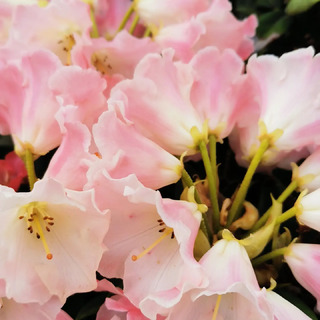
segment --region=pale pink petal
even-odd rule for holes
[[[13,320],[17,319],[40,320],[50,320],[54,319],[59,320],[73,320],[69,317],[65,317],[57,316],[58,313],[61,312],[60,309],[63,306],[57,297],[53,297],[47,302],[43,304],[33,303],[18,303],[12,299],[3,298],[3,305],[0,309],[0,314],[1,320]]]
[[[244,66],[242,61],[233,50],[226,50],[222,52],[212,46],[198,52],[194,57],[190,63],[195,71],[195,79],[191,91],[191,100],[197,111],[200,115],[203,121],[208,120],[209,132],[216,135],[217,138],[222,140],[229,135],[235,123],[236,119],[237,109],[236,109],[238,97],[236,90],[236,85],[240,78]]]
[[[162,1],[144,0],[139,0],[136,4],[135,8],[142,20],[146,24],[155,25],[161,27],[185,21],[196,15],[200,12],[204,10],[208,7],[208,2],[205,0],[200,0],[196,1],[192,0],[182,0],[174,1],[166,0]]]
[[[318,276],[320,265],[320,245],[314,244],[295,243],[290,246],[287,252],[284,257],[297,281],[314,296],[317,300],[317,310],[320,311],[320,280]]]
[[[293,320],[291,319],[300,320],[310,320],[310,318],[299,309],[288,301],[276,293],[272,291],[266,291],[266,296],[271,305],[272,305],[274,313],[274,320]]]
[[[317,148],[314,152],[310,153],[312,154],[306,158],[300,166],[299,164],[298,175],[296,178],[302,178],[303,183],[298,185],[300,189],[308,189],[310,192],[320,188],[320,148]],[[303,182],[303,177],[308,175],[312,175],[313,178],[310,182],[309,179]]]
[[[0,99],[0,117],[1,121],[0,128],[1,134],[11,134],[15,145],[15,149],[18,154],[24,154],[25,147],[31,147],[33,153],[39,155],[45,154],[52,149],[58,146],[61,140],[61,134],[59,126],[54,116],[60,107],[48,85],[49,78],[61,65],[57,57],[47,51],[37,51],[24,54],[18,64],[9,64],[0,69],[0,90],[2,93]]]
[[[49,87],[57,98],[61,107],[69,105],[74,105],[77,109],[74,115],[75,119],[82,122],[84,124],[91,130],[92,125],[96,123],[101,113],[107,109],[106,97],[102,94],[106,87],[106,81],[100,77],[99,73],[93,70],[84,70],[77,66],[70,66],[68,67],[63,67],[56,72],[50,79],[49,83]]]
[[[96,160],[96,156],[89,153],[89,149],[91,142],[91,135],[87,127],[79,122],[75,123],[66,123],[64,124],[66,132],[63,137],[61,144],[50,161],[44,177],[47,178],[52,178],[58,181],[66,188],[74,190],[82,190],[87,181],[86,175],[91,163],[92,163]]]
[[[104,166],[108,171],[112,178],[123,178],[130,174],[135,174],[139,180],[147,187],[157,189],[176,182],[180,179],[182,170],[180,161],[176,158],[161,148],[156,144],[139,133],[132,124],[125,123],[116,117],[115,113],[111,111],[107,111],[101,115],[98,122],[93,129],[93,135],[100,154],[102,158],[100,166]],[[114,168],[112,162],[115,157],[119,158]]]
[[[205,26],[206,31],[200,38],[193,49],[197,51],[207,46],[215,46],[221,50],[228,48],[235,50],[240,57],[244,60],[248,58],[254,51],[253,41],[252,39],[255,34],[255,30],[257,26],[257,18],[253,15],[242,21],[237,20],[231,12],[231,3],[227,0],[213,0],[211,5],[208,10],[198,14],[197,19],[200,22]]]
[[[147,137],[154,141],[167,151],[176,155],[180,155],[187,150],[192,153],[196,152],[193,139],[190,132],[191,128],[196,127],[202,132],[203,124],[191,103],[190,98],[190,91],[193,81],[193,73],[190,66],[172,62],[174,52],[171,50],[165,50],[162,55],[156,54],[150,54],[143,58],[135,70],[135,75],[133,80],[125,80],[120,83],[113,89],[109,103],[109,108],[122,109],[127,119],[134,122],[135,126]]]

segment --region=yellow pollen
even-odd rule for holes
[[[214,311],[212,318],[212,320],[216,320],[218,314],[219,306],[220,308],[221,298],[223,296],[219,295],[218,296]]]
[[[37,239],[40,239],[43,245],[44,249],[46,253],[46,258],[50,261],[53,257],[52,253],[51,253],[44,234],[43,229],[44,227],[47,232],[50,232],[50,226],[54,226],[54,221],[53,223],[54,218],[47,215],[46,210],[46,202],[32,202],[25,205],[20,208],[18,217],[21,221],[21,219],[26,219],[27,225],[27,229],[30,233],[30,234],[34,233]]]
[[[138,256],[134,255],[132,255],[132,260],[135,261],[139,259],[145,255],[149,252],[161,242],[168,235],[173,233],[173,229],[171,228],[164,228],[164,230],[159,230],[159,232],[163,232],[162,236],[159,238],[154,242],[147,248],[141,252]],[[172,236],[171,238],[173,238]]]

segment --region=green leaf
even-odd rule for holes
[[[259,25],[257,29],[257,34],[260,39],[264,39],[271,35],[275,33],[281,35],[287,31],[290,25],[291,21],[291,17],[287,16],[281,11],[277,10],[277,11],[270,12],[263,14],[259,16]]]
[[[285,12],[289,15],[293,15],[298,14],[304,12],[308,10],[314,5],[320,1],[320,0],[290,0],[286,7]]]

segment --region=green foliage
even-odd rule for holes
[[[308,10],[314,5],[319,2],[320,2],[320,0],[290,0],[285,10],[285,12],[289,15],[293,15],[298,14],[304,12]]]

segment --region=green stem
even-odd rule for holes
[[[213,135],[209,135],[209,155],[211,163],[212,172],[213,172],[214,181],[218,182],[217,171],[216,152],[216,142],[217,144],[216,137]]]
[[[256,266],[262,263],[277,257],[285,254],[287,247],[285,247],[283,248],[277,249],[273,251],[263,255],[259,257],[254,259],[251,261],[253,266]]]
[[[151,33],[151,28],[149,27],[147,27],[144,32],[143,37],[149,37]]]
[[[126,24],[130,18],[131,15],[134,11],[134,2],[133,2],[125,14],[117,30],[117,33],[124,29],[124,28]]]
[[[227,223],[227,227],[229,227],[233,221],[237,219],[241,212],[243,203],[247,194],[248,189],[253,176],[265,152],[268,148],[270,143],[268,137],[267,139],[262,140],[260,145],[248,168],[245,176],[242,182],[230,209],[228,216]]]
[[[295,191],[298,186],[298,182],[294,180],[288,186],[281,194],[278,198],[277,201],[277,202],[282,203],[291,195],[291,193]],[[268,219],[270,212],[268,209],[259,219],[252,229],[250,230],[250,234],[251,233],[257,230],[263,225],[265,224]]]
[[[90,33],[91,37],[94,38],[99,38],[99,33],[95,17],[94,8],[91,2],[90,5],[90,16],[92,23],[92,29]]]
[[[138,23],[139,19],[139,15],[136,15],[134,18],[129,30],[129,33],[132,34],[133,34],[134,31]]]
[[[26,149],[25,151],[25,155],[23,157],[23,161],[24,161],[28,176],[29,186],[30,186],[30,190],[32,190],[37,179],[35,172],[34,162],[32,153],[30,149]]]
[[[184,184],[188,187],[194,186],[194,183],[192,179],[188,173],[184,168],[182,171],[182,180]],[[195,189],[195,199],[198,204],[200,204],[202,203],[200,199],[200,197],[196,188]]]
[[[281,194],[278,198],[277,200],[279,203],[283,203],[297,188],[298,186],[298,182],[295,180],[293,180],[288,186]]]
[[[220,212],[218,202],[216,183],[215,179],[215,175],[211,166],[211,164],[208,152],[206,145],[206,144],[203,139],[199,144],[199,147],[202,157],[206,173],[209,187],[209,192],[211,203],[211,204],[213,211],[213,225],[214,231],[216,234],[219,230],[220,226]]]
[[[276,224],[280,224],[296,216],[298,209],[296,207],[292,207],[292,208],[288,210],[281,215],[276,219]]]
[[[211,232],[209,232],[207,215],[204,213],[203,212],[200,226],[200,228],[203,232],[211,244],[212,237]],[[184,184],[188,187],[194,186],[194,183],[192,179],[188,173],[184,168],[182,171],[182,180]],[[200,199],[199,192],[198,194],[196,187],[195,190],[195,194],[194,194],[196,202],[199,204],[203,204],[202,203]]]

